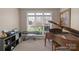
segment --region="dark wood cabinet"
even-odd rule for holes
[[[0,51],[12,51],[17,45],[18,43],[19,45],[19,39],[21,36],[20,32],[17,32],[13,34],[8,36],[9,37],[3,38],[1,38],[0,41]]]

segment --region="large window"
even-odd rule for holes
[[[50,13],[27,13],[27,31],[30,32],[35,32],[41,35],[42,35],[46,32],[50,30],[49,29],[51,25],[51,24],[47,21],[52,20],[52,14]]]

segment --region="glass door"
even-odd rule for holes
[[[36,33],[38,35],[44,35],[45,32],[48,32],[51,26],[51,24],[47,21],[52,20],[52,14],[50,13],[27,13],[27,31],[29,32]]]

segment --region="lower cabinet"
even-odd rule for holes
[[[19,36],[19,33],[14,33],[16,34],[10,35],[10,36],[3,39],[0,39],[0,51],[12,51],[19,43],[19,38],[22,36]]]

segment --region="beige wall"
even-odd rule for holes
[[[4,30],[8,31],[12,29],[17,28],[19,29],[19,16],[18,9],[14,8],[0,8],[0,30]]]
[[[79,8],[72,8],[71,11],[71,28],[73,28],[77,30],[79,30]]]
[[[26,11],[24,10],[19,9],[20,17],[20,29],[21,31],[25,31],[26,29]]]

